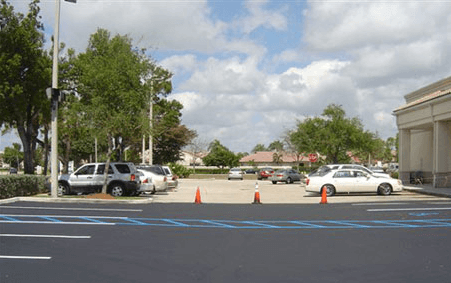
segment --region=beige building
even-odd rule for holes
[[[399,166],[400,178],[403,180],[404,184],[408,184],[413,176],[419,172],[422,176],[425,183],[431,183],[435,188],[451,187],[451,77],[444,79],[424,87],[405,96],[406,104],[394,110],[394,115],[396,116],[399,133]]]

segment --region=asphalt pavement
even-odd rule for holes
[[[451,277],[451,265],[449,260],[451,233],[451,201],[438,198],[405,202],[337,203],[332,205],[308,204],[221,204],[209,203],[202,205],[187,203],[117,204],[17,202],[0,206],[0,282],[188,282],[418,282],[448,282]]]

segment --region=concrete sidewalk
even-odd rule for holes
[[[280,184],[274,185],[268,181],[259,181],[257,182],[253,180],[233,181],[210,179],[181,179],[177,189],[143,197],[136,199],[112,200],[81,198],[60,198],[38,197],[19,197],[8,199],[0,200],[0,205],[23,201],[26,202],[47,202],[70,203],[125,204],[175,203],[193,203],[195,198],[196,189],[200,188],[202,198],[202,202],[209,203],[240,204],[249,204],[254,200],[255,186],[258,183],[262,202],[268,204],[283,204],[318,203],[320,198],[320,194],[313,194],[305,193],[304,187],[300,184],[289,184],[291,185]],[[421,200],[428,197],[426,195],[438,197],[451,198],[451,188],[434,188],[429,184],[424,185],[413,185],[403,186],[405,193],[397,193],[387,197],[383,197],[375,195],[360,194],[350,195],[337,195],[329,199],[330,203],[381,201]]]
[[[403,186],[403,190],[416,193],[430,195],[440,197],[444,197],[451,198],[451,188],[435,188],[430,184],[416,185],[410,184],[407,186]]]

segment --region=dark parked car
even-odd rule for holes
[[[9,174],[17,174],[18,172],[19,171],[15,168],[11,167],[9,170]]]
[[[258,170],[252,169],[246,169],[245,172],[245,174],[257,174],[258,172]]]

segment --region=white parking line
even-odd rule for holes
[[[30,235],[22,234],[0,234],[0,237],[23,237],[42,238],[56,238],[75,239],[89,239],[92,237],[90,236],[76,236],[58,235],[34,235],[28,234]]]
[[[10,256],[0,255],[0,259],[23,259],[40,260],[49,260],[52,258],[50,257],[45,257],[29,256]]]
[[[388,202],[384,203],[356,203],[351,205],[356,206],[362,206],[383,205],[401,205],[410,204],[408,203],[392,202]]]
[[[34,217],[39,218],[46,217],[53,218],[51,217],[64,218],[89,218],[108,219],[128,219],[128,217],[124,217],[104,216],[81,216],[61,215],[35,215],[15,214],[0,214],[0,217]]]
[[[396,211],[423,211],[440,210],[451,210],[451,207],[445,208],[446,207],[442,208],[404,208],[386,209],[368,209],[367,211],[371,212]]]
[[[144,210],[140,209],[109,209],[89,208],[66,208],[46,207],[32,207],[12,206],[0,206],[0,210],[2,208],[10,208],[15,209],[13,208],[22,209],[32,209],[51,210],[70,210],[89,211],[110,211],[129,212],[141,212]]]

